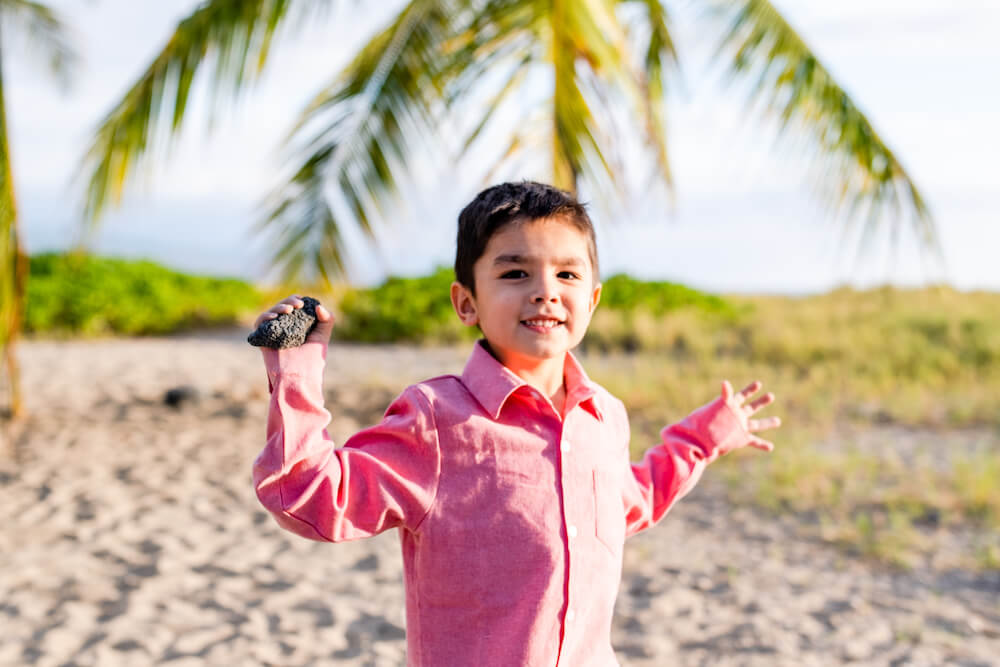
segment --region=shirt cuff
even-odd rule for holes
[[[266,369],[270,388],[274,385],[280,377],[292,375],[298,376],[304,379],[314,379],[321,382],[326,359],[328,346],[318,342],[308,342],[298,347],[284,349],[260,348]]]

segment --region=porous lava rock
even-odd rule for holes
[[[283,349],[301,346],[317,321],[315,309],[320,302],[313,297],[301,297],[305,305],[301,308],[294,309],[289,313],[279,314],[276,318],[264,321],[257,329],[248,336],[248,342],[253,346],[277,349]]]

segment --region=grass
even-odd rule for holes
[[[808,520],[816,537],[837,544],[849,550],[897,566],[907,567],[936,556],[942,531],[967,533],[971,549],[952,564],[975,569],[995,569],[998,564],[1000,517],[1000,466],[996,453],[939,454],[949,460],[906,462],[889,451],[874,453],[849,444],[832,451],[823,451],[814,445],[784,446],[775,456],[739,456],[721,464],[718,468],[733,502],[753,502],[776,513],[792,513]]]
[[[737,314],[723,318],[688,309],[660,315],[598,310],[584,348],[619,360],[626,371],[617,374],[610,368],[606,378],[617,392],[640,404],[653,400],[671,410],[692,404],[691,386],[703,396],[726,377],[735,383],[760,378],[781,397],[781,412],[797,422],[823,426],[840,420],[890,422],[928,427],[1000,426],[1000,335],[1000,293],[966,293],[940,288],[919,290],[838,291],[824,295],[802,298],[763,297],[751,298],[727,297]],[[625,361],[619,350],[643,352],[643,363]]]

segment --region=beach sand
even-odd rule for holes
[[[0,665],[311,665],[392,666],[405,664],[405,630],[401,564],[395,531],[373,539],[335,545],[307,541],[282,531],[256,501],[250,481],[251,463],[263,445],[267,390],[259,353],[243,342],[244,331],[155,339],[72,342],[28,341],[19,348],[30,418],[16,425],[4,424],[0,471]],[[612,639],[622,665],[1000,665],[1000,574],[925,567],[903,572],[858,559],[801,533],[794,517],[775,518],[753,508],[730,505],[708,471],[706,480],[657,527],[628,541]],[[461,369],[468,350],[333,345],[325,388],[334,417],[329,430],[338,440],[378,418],[390,400],[409,382]],[[185,385],[199,396],[174,407],[163,404],[166,391]]]

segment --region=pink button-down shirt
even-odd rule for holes
[[[271,389],[266,446],[254,462],[253,477],[259,499],[283,527],[310,540],[341,541],[367,537],[391,528],[400,528],[405,574],[408,664],[435,667],[458,665],[617,666],[610,640],[612,613],[620,581],[624,539],[654,524],[695,484],[706,463],[749,439],[734,413],[718,399],[662,432],[663,443],[649,450],[641,463],[629,464],[629,428],[623,404],[588,378],[572,354],[565,364],[566,402],[563,416],[557,414],[547,399],[476,344],[462,376],[445,375],[408,387],[389,407],[381,423],[356,434],[338,449],[324,431],[331,415],[323,408],[322,378],[327,346],[312,343],[286,351],[263,350]]]

